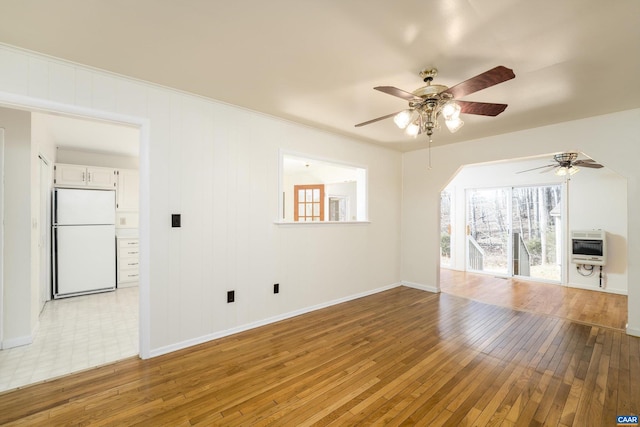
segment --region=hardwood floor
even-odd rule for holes
[[[627,296],[581,289],[571,288],[555,284],[527,281],[514,278],[506,279],[489,275],[468,273],[454,270],[442,269],[440,280],[441,291],[446,293],[476,300],[481,302],[568,319],[579,322],[625,330],[627,321],[628,309]]]
[[[142,426],[223,425],[261,426],[268,424],[290,426],[323,425],[423,425],[428,426],[499,425],[616,426],[616,415],[640,415],[640,338],[628,336],[620,330],[488,304],[444,293],[437,294],[401,287],[145,361],[132,359],[0,395],[0,425],[138,425]]]

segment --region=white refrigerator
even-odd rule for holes
[[[114,190],[93,190],[56,188],[54,192],[53,217],[53,235],[54,239],[53,252],[53,298],[61,298],[106,291],[114,290],[116,285],[115,194]]]

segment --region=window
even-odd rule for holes
[[[351,165],[299,155],[290,154],[282,152],[281,157],[280,213],[279,217],[281,222],[352,222],[367,221],[366,181],[367,173],[364,167]]]
[[[440,238],[441,244],[440,249],[440,266],[451,266],[452,244],[451,234],[452,228],[452,214],[451,193],[446,190],[441,192],[441,200],[440,205],[441,209],[440,226]]]

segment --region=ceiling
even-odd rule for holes
[[[38,116],[38,120],[32,122],[43,128],[39,131],[47,135],[55,144],[57,148],[72,150],[89,151],[96,153],[111,154],[133,157],[139,157],[139,143],[140,133],[137,127],[111,123],[102,121],[85,119],[54,114],[38,113],[32,113]]]
[[[640,107],[640,2],[634,0],[597,1],[593,0],[431,0],[321,0],[243,0],[229,1],[193,0],[0,0],[0,42],[178,89],[402,151],[426,147],[426,135],[415,139],[405,136],[389,119],[356,129],[354,124],[404,109],[407,101],[373,90],[373,86],[388,85],[411,91],[423,85],[417,72],[431,66],[440,70],[434,83],[451,86],[501,64],[514,70],[517,78],[463,98],[474,101],[506,103],[510,106],[498,118],[464,115],[465,126],[455,134],[449,134],[445,127],[434,134],[435,145],[462,141]]]

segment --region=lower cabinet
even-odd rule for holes
[[[139,279],[139,238],[124,238],[120,237],[116,240],[118,241],[117,250],[117,285],[119,288],[133,286],[137,286]]]

